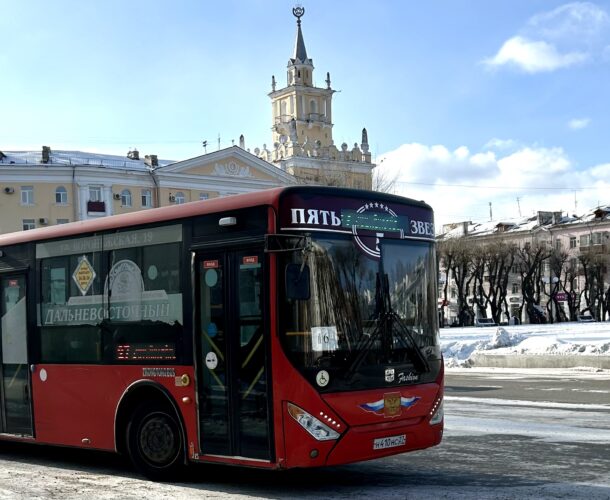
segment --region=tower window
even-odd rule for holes
[[[313,99],[311,99],[310,102],[310,112],[314,114],[317,114],[317,102]]]

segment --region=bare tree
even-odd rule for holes
[[[541,311],[540,301],[543,284],[542,279],[543,263],[550,255],[544,244],[537,243],[535,244],[527,244],[517,249],[516,255],[517,259],[517,265],[521,278],[521,286],[523,297],[523,302],[521,306],[521,311],[525,307],[530,323],[544,323],[546,319]]]
[[[452,247],[449,251],[453,256],[449,268],[455,282],[458,312],[458,322],[460,326],[464,326],[472,324],[474,313],[468,302],[468,297],[471,283],[473,276],[471,272],[472,258],[472,245],[466,238],[456,238],[445,242]]]
[[[487,302],[490,306],[493,319],[497,323],[502,322],[502,313],[503,309],[507,320],[511,317],[508,304],[506,298],[508,291],[508,282],[515,259],[517,248],[514,244],[506,243],[502,241],[498,241],[488,244],[485,249],[487,265],[487,279],[488,283],[487,292]]]
[[[571,277],[568,264],[570,256],[569,253],[558,248],[554,248],[551,252],[548,259],[550,274],[558,279],[554,282],[551,279],[549,298],[547,305],[548,316],[552,322],[554,321],[558,322],[567,321],[568,319],[562,306],[558,301],[557,294],[560,290],[563,290],[568,301],[569,310],[572,311],[574,300],[571,291],[567,292],[568,284],[570,288],[574,285]],[[555,313],[555,317],[553,317],[553,309]]]
[[[473,283],[473,288],[472,292],[473,298],[473,305],[476,304],[479,316],[486,318],[487,316],[487,308],[489,301],[489,296],[485,281],[488,261],[488,255],[483,246],[476,245],[471,250],[471,271]]]
[[[597,319],[602,319],[605,314],[606,304],[604,296],[605,276],[606,272],[605,257],[603,254],[585,254],[581,253],[578,258],[584,278],[585,282],[583,289],[581,293],[585,303],[585,307],[583,311],[590,311],[593,316]]]
[[[372,185],[372,190],[375,191],[389,193],[394,193],[396,184],[398,177],[398,173],[394,174],[391,174],[388,169],[382,170],[380,166],[378,166],[373,170]]]

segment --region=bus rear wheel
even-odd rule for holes
[[[157,481],[166,481],[178,478],[180,473],[184,467],[184,441],[179,422],[174,412],[163,407],[149,404],[144,404],[136,409],[127,426],[127,447],[129,456],[136,469],[147,477]]]

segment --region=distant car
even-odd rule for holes
[[[476,318],[475,321],[475,325],[476,327],[480,327],[497,326],[497,323],[492,319],[494,318]]]
[[[577,315],[577,321],[580,322],[595,322],[595,318],[592,316],[587,314]]]

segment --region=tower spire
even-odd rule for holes
[[[292,10],[293,15],[297,18],[297,34],[295,44],[293,59],[304,63],[307,59],[307,54],[305,46],[302,32],[301,27],[301,17],[304,15],[305,11],[304,7],[297,5]]]

